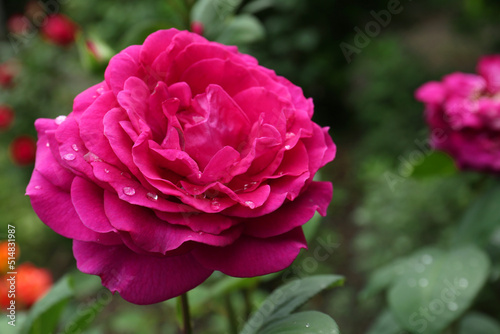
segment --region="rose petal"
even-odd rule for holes
[[[242,236],[237,242],[226,247],[217,247],[203,246],[196,249],[193,252],[194,257],[204,266],[213,270],[217,270],[231,276],[240,277],[251,277],[263,275],[279,271],[289,266],[297,256],[302,248],[306,248],[306,242],[301,228],[299,227],[279,236],[263,239],[246,236]]]
[[[156,303],[181,295],[199,285],[211,275],[212,271],[201,266],[191,254],[187,254],[169,257],[162,257],[138,254],[123,246],[105,246],[94,243],[77,241],[73,241],[73,252],[77,262],[78,269],[86,274],[100,275],[103,285],[113,292],[119,292],[122,298],[130,302],[141,305]]]

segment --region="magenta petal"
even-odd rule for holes
[[[164,254],[177,249],[186,242],[191,241],[217,246],[224,246],[233,242],[241,234],[241,229],[236,229],[217,235],[207,234],[200,232],[196,233],[189,228],[179,225],[173,225],[158,218],[152,210],[130,204],[119,199],[116,195],[105,193],[105,211],[112,225],[118,230],[128,233],[136,245],[145,251]]]
[[[116,230],[110,224],[108,219],[105,214],[104,207],[104,190],[96,185],[80,177],[76,177],[72,183],[71,192],[71,199],[76,211],[84,225],[93,231],[101,233],[116,232]]]
[[[489,92],[494,94],[499,92],[500,88],[500,55],[490,55],[482,57],[478,64],[477,69],[478,73],[486,80]]]
[[[138,254],[123,246],[105,246],[89,242],[73,241],[73,252],[77,262],[77,268],[84,273],[101,276],[103,285],[113,292],[119,292],[121,297],[132,303],[143,305],[157,303],[180,295],[199,285],[211,275],[212,271],[201,266],[190,253],[169,257],[164,257]]]
[[[235,243],[226,247],[213,247],[205,246],[194,249],[193,254],[198,261],[204,266],[211,269],[220,271],[228,275],[238,277],[251,277],[263,275],[279,271],[284,269],[290,265],[297,256],[302,248],[307,248],[306,241],[303,234],[302,229],[298,227],[284,234],[274,237],[265,239],[243,236]]]
[[[140,54],[140,61],[144,64],[151,65],[158,56],[167,49],[173,38],[175,36],[180,32],[176,29],[169,29],[167,30],[160,30],[148,36],[144,42],[141,49]]]
[[[104,244],[117,244],[122,242],[117,235],[111,233],[105,234],[101,233],[97,233],[84,226],[73,206],[70,194],[62,191],[50,183],[40,174],[34,170],[26,193],[30,198],[32,206],[37,215],[43,222],[57,233],[65,237],[78,240],[98,242]]]
[[[115,95],[122,91],[125,83],[128,78],[133,76],[142,77],[144,76],[144,71],[138,60],[141,47],[142,46],[134,45],[125,49],[111,59],[104,75],[106,82],[112,90]]]
[[[331,183],[327,182],[312,182],[304,193],[292,202],[292,201],[287,202],[277,210],[267,215],[244,221],[245,227],[244,234],[256,237],[263,238],[273,237],[287,232],[296,227],[301,226],[309,221],[313,216],[316,211],[325,217],[327,207],[331,201],[333,191]]]

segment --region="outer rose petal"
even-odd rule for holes
[[[77,263],[77,268],[81,271],[88,274],[99,275],[102,280],[102,284],[113,292],[118,291],[122,298],[130,302],[141,305],[156,303],[175,297],[188,291],[200,284],[210,276],[213,271],[202,267],[191,254],[187,254],[169,257],[163,257],[151,255],[143,255],[135,253],[123,245],[115,246],[106,246],[90,242],[83,242],[75,240],[73,244],[73,250]]]
[[[274,212],[264,216],[251,219],[244,222],[245,228],[244,234],[260,238],[264,238],[273,237],[287,232],[308,222],[313,216],[316,210],[325,217],[327,207],[331,201],[333,192],[331,183],[327,182],[313,182],[299,197],[292,202],[286,202],[284,205]]]
[[[482,57],[478,64],[477,71],[487,82],[488,91],[491,93],[497,93],[500,89],[500,55],[492,55],[488,56]]]
[[[306,241],[303,234],[302,229],[298,227],[284,234],[275,237],[263,239],[243,236],[236,242],[231,245],[224,247],[217,247],[203,246],[194,250],[193,254],[198,261],[205,267],[220,271],[228,275],[238,277],[251,277],[263,275],[279,271],[289,266],[297,256],[302,248],[307,248]]]
[[[76,212],[71,201],[71,197],[69,193],[63,192],[49,182],[40,174],[36,171],[34,171],[26,192],[30,197],[31,203],[34,210],[41,220],[57,233],[68,238],[85,241],[92,241],[107,244],[120,244],[121,240],[117,235],[109,233],[110,234],[97,233],[84,226]]]

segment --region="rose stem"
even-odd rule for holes
[[[187,292],[180,296],[183,320],[183,328],[184,334],[192,334],[191,322],[190,315],[188,299]]]
[[[236,321],[236,317],[232,303],[230,294],[226,294],[224,298],[225,298],[225,302],[228,315],[229,329],[231,334],[237,334],[238,332],[238,325]]]

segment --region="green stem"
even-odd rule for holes
[[[229,329],[231,334],[237,334],[238,332],[238,325],[236,320],[236,316],[234,310],[231,299],[231,296],[227,293],[224,298],[225,298],[226,309],[228,314]]]
[[[186,334],[192,334],[191,320],[190,315],[188,299],[187,293],[185,293],[180,296],[183,320],[183,333]]]

